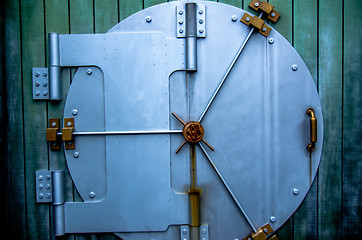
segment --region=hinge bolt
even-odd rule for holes
[[[38,91],[36,91],[35,95],[38,96],[40,95],[40,92]]]
[[[47,75],[47,73],[45,71],[43,74],[43,77],[46,77]]]
[[[147,22],[151,22],[152,20],[153,19],[149,16],[147,16],[146,19]]]
[[[41,84],[37,81],[35,83],[36,88],[37,87]]]
[[[47,198],[50,198],[51,196],[51,194],[49,192],[47,195]]]
[[[202,232],[204,234],[208,233],[207,232],[206,229],[203,229]]]
[[[50,175],[47,175],[46,178],[48,180],[50,180],[51,176],[50,178]]]
[[[73,109],[72,111],[72,115],[75,116],[77,115],[78,111],[77,109]]]
[[[187,234],[187,230],[185,228],[183,231],[183,234]]]
[[[179,33],[183,33],[183,29],[181,29],[180,28]]]
[[[179,20],[179,24],[183,24],[183,21],[181,20]]]
[[[87,69],[86,73],[89,75],[93,74],[92,73],[92,69]]]
[[[94,192],[90,192],[89,195],[90,198],[94,198],[95,197],[95,193]]]
[[[292,68],[293,71],[297,71],[298,69],[298,65],[293,65]]]
[[[182,15],[183,13],[183,11],[181,9],[179,12],[179,15]]]
[[[43,197],[43,194],[40,194],[39,197],[41,199],[43,199],[44,195]]]
[[[78,158],[79,157],[79,153],[78,152],[74,152],[73,154],[74,158]]]
[[[47,86],[47,82],[44,82],[43,85],[45,88]]]
[[[273,38],[269,38],[269,43],[272,44],[274,43],[274,39]]]
[[[47,90],[46,92],[45,90],[43,93],[44,96],[47,96],[48,94]]]
[[[48,189],[52,188],[51,187],[50,184],[47,184],[46,187]]]
[[[299,190],[295,188],[293,190],[293,194],[296,195],[300,194],[299,193]]]
[[[205,31],[202,29],[200,29],[199,32],[202,33]]]
[[[273,224],[276,220],[277,219],[273,216],[272,217],[271,215],[270,220]]]
[[[237,16],[235,15],[233,15],[231,19],[232,19],[233,22],[237,21]]]
[[[38,180],[41,180],[39,181],[43,180],[43,176],[41,175],[39,175]]]
[[[40,75],[39,71],[38,73],[37,71],[35,74],[36,77],[39,77]]]
[[[41,184],[37,187],[40,189],[43,189],[43,184]]]
[[[198,12],[199,14],[203,14],[203,10],[199,10]]]
[[[200,24],[203,24],[204,21],[201,19],[199,21]]]

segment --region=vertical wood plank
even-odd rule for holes
[[[318,239],[341,239],[341,211],[342,181],[341,177],[342,161],[342,81],[342,21],[342,1],[319,0],[319,6],[319,90],[324,118],[324,143],[321,163],[319,168],[318,191],[319,198],[318,201]]]
[[[362,153],[362,143],[361,139],[362,133],[361,122],[362,118],[361,83],[361,75],[362,63],[361,59],[362,49],[362,39],[359,30],[362,26],[361,16],[362,2],[357,0],[344,1],[344,48],[343,77],[344,81],[343,96],[343,210],[343,233],[343,239],[359,239],[362,230],[361,225],[361,215],[362,211],[361,202],[362,163],[361,159]]]
[[[277,23],[268,23],[285,37],[292,45],[293,41],[293,0],[269,0],[269,1],[281,15]],[[294,224],[293,221],[293,217],[292,216],[276,233],[280,240],[290,240],[294,238],[293,231]],[[249,5],[250,1],[244,4]]]
[[[115,25],[118,23],[118,0],[96,0],[94,1],[95,23],[94,21],[95,27],[95,33],[105,33]]]
[[[55,0],[51,1],[45,1],[45,18],[46,40],[47,38],[45,52],[47,53],[47,57],[49,58],[48,43],[48,33],[55,32],[61,34],[65,34],[69,33],[69,24],[68,1],[60,0]],[[63,170],[65,174],[65,201],[73,201],[73,185],[65,160],[63,146],[61,146],[61,151],[50,151],[48,147],[49,157],[49,165],[50,169],[55,170]],[[48,123],[50,118],[56,118],[63,119],[63,112],[65,101],[69,87],[70,83],[70,71],[67,67],[62,70],[62,102],[48,102],[47,106],[48,108]],[[54,220],[53,213],[51,210],[51,226],[50,239],[74,239],[73,235],[66,235],[62,237],[55,237],[54,232]]]
[[[23,88],[24,117],[26,116],[24,124],[25,160],[26,207],[27,221],[26,225],[27,229],[27,239],[49,239],[50,234],[49,217],[49,204],[36,204],[35,187],[35,172],[40,169],[48,170],[48,156],[47,147],[44,143],[46,138],[45,134],[45,130],[47,126],[46,103],[32,100],[32,68],[38,66],[42,67],[45,66],[45,59],[44,50],[45,46],[44,19],[44,2],[40,0],[29,1],[21,0],[21,18],[22,50],[22,66]]]
[[[136,0],[132,1],[126,0],[119,0],[119,17],[120,21],[137,12],[138,11],[142,10],[143,6],[143,1],[141,0]]]
[[[219,0],[220,3],[223,3],[231,5],[236,7],[241,8],[243,7],[243,2],[245,1],[241,0]]]
[[[165,0],[144,0],[144,8],[146,8],[159,4],[166,2],[168,1]]]
[[[294,0],[294,4],[293,8],[294,12],[293,31],[294,46],[307,65],[312,75],[317,87],[318,67],[317,68],[318,60],[318,43],[317,14],[318,6],[316,1],[312,0]],[[318,239],[317,231],[318,222],[317,218],[318,210],[318,198],[317,181],[314,181],[310,190],[300,207],[294,215],[294,240],[311,239]]]
[[[6,153],[7,161],[7,219],[9,226],[7,230],[14,239],[25,239],[26,235],[26,217],[25,194],[24,146],[23,125],[22,83],[21,68],[21,47],[20,16],[20,6],[18,1],[6,1],[4,4],[4,33],[5,65],[6,85],[7,91],[6,95],[7,113],[7,125],[6,123],[7,135]]]

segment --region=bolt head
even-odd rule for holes
[[[47,96],[48,94],[47,90],[46,92],[45,90],[43,93],[44,96]]]
[[[273,216],[272,217],[271,215],[270,220],[273,224],[276,220],[277,219]]]
[[[92,69],[87,69],[86,73],[89,75],[93,74],[92,73]]]
[[[255,5],[254,3],[255,7],[259,7],[259,3],[255,3]]]
[[[235,15],[233,15],[231,19],[232,19],[233,22],[237,21],[237,16]]]
[[[73,117],[74,116],[77,115],[78,111],[77,109],[73,109],[72,112]]]
[[[184,32],[182,28],[181,30],[180,28],[179,33],[183,33]]]
[[[250,21],[250,17],[247,17],[246,20],[248,23]]]
[[[38,96],[40,95],[40,92],[38,91],[36,91],[35,95]]]
[[[94,198],[95,197],[95,193],[94,192],[90,192],[89,195],[90,198]]]
[[[48,200],[51,196],[51,194],[49,192],[47,195]]]
[[[39,71],[38,73],[37,71],[35,74],[36,77],[39,77],[40,75]]]
[[[203,14],[203,10],[199,10],[198,12],[199,14]]]
[[[70,127],[72,125],[71,122],[67,122],[67,126]]]
[[[274,39],[273,38],[269,38],[269,40],[268,40],[270,44],[273,44],[274,43]]]
[[[271,16],[272,18],[275,17],[275,13],[271,13]]]
[[[43,85],[45,88],[47,86],[47,82],[44,82]]]
[[[79,153],[78,152],[74,152],[73,154],[74,158],[78,158],[79,157]]]
[[[43,199],[44,195],[41,193],[40,195],[39,193],[39,198],[42,199]]]
[[[200,24],[203,24],[204,21],[201,19],[199,21]]]
[[[202,33],[204,32],[204,29],[200,29],[199,32]]]
[[[185,229],[183,229],[183,234],[187,234],[187,230]]]
[[[293,65],[292,68],[293,71],[297,71],[298,69],[298,65]]]
[[[181,9],[179,12],[179,15],[182,15],[183,13],[183,11]]]
[[[152,20],[153,19],[149,16],[147,16],[146,19],[147,22],[151,22]]]
[[[37,81],[35,83],[36,88],[37,87],[41,84]]]
[[[183,21],[181,20],[180,19],[178,23],[180,24],[183,24]]]
[[[208,233],[207,232],[206,229],[203,229],[202,232],[204,234]]]
[[[267,29],[265,27],[261,30],[264,32],[266,32]]]
[[[43,74],[43,77],[46,77],[47,75],[47,73],[45,71]]]
[[[51,187],[50,183],[49,185],[48,183],[46,186],[47,189],[50,189]]]
[[[41,184],[37,187],[40,189],[43,189],[43,184]]]
[[[267,230],[269,229],[265,228],[263,229],[264,233],[267,233],[269,231]]]
[[[43,180],[43,176],[41,175],[39,175],[38,180],[41,180],[39,181]]]
[[[56,123],[54,122],[52,122],[51,126],[54,127],[56,126]]]
[[[300,194],[299,193],[299,190],[295,188],[293,190],[293,194],[296,195]]]

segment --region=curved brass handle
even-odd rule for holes
[[[310,144],[307,145],[307,149],[309,152],[313,152],[315,148],[315,144],[317,141],[317,120],[315,116],[315,112],[313,108],[308,108],[306,112],[307,115],[311,117],[310,120]]]

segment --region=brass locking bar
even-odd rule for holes
[[[266,0],[262,2],[263,1],[257,0],[252,0],[249,5],[249,7],[256,11],[260,12],[261,11],[267,14],[267,18],[273,22],[277,22],[280,16],[280,13],[274,10],[274,6],[266,1]]]
[[[317,141],[317,119],[315,116],[315,112],[313,108],[308,108],[306,112],[307,115],[310,116],[310,144],[307,145],[307,149],[309,152],[313,152],[315,148],[315,145]]]
[[[60,129],[60,119],[49,119],[49,128],[46,129],[46,137],[48,142],[50,142],[50,149],[54,151],[59,151],[60,149],[61,139],[58,134]]]
[[[251,234],[244,238],[242,239],[245,240],[265,240],[267,239],[267,235],[271,234],[273,231],[272,227],[268,224],[265,225],[257,230],[257,231]],[[278,240],[278,239],[275,234],[274,236],[271,237],[270,240],[272,239],[274,240]]]

